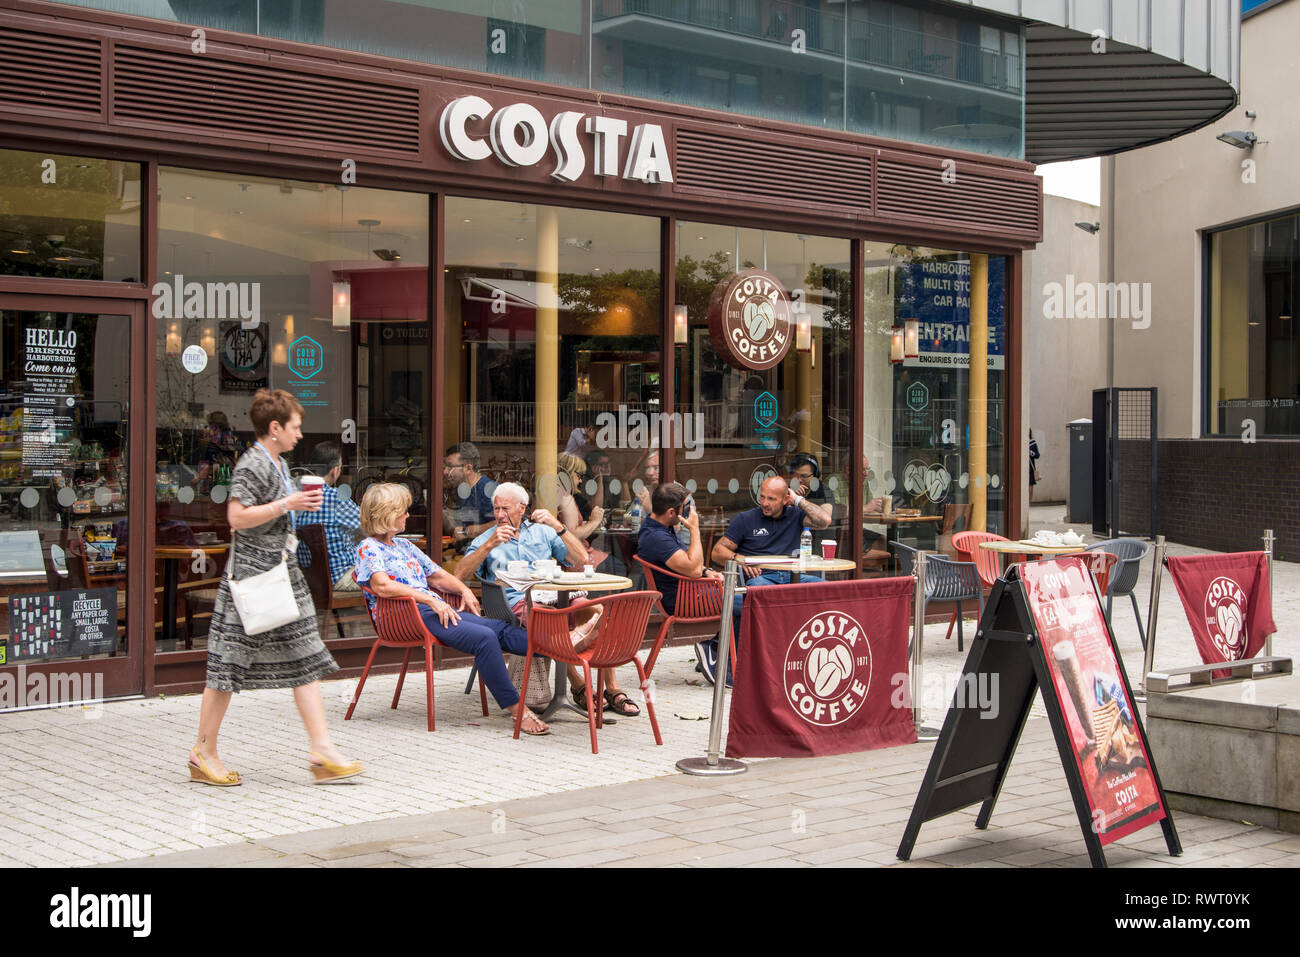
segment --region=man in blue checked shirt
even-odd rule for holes
[[[334,487],[340,478],[342,467],[342,457],[340,444],[331,440],[317,444],[313,450],[310,467],[313,473],[322,477],[325,482],[322,507],[316,512],[296,511],[292,513],[295,528],[310,524],[322,524],[324,528],[331,576],[334,592],[359,591],[351,573],[357,559],[357,537],[353,531],[360,528],[360,509],[354,501],[343,499]],[[305,543],[299,543],[297,552],[300,566],[310,566],[310,557]]]

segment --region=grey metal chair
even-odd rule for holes
[[[1118,562],[1112,570],[1106,594],[1105,614],[1107,622],[1111,622],[1112,602],[1115,597],[1127,595],[1132,603],[1142,645],[1145,650],[1146,639],[1138,605],[1134,592],[1138,581],[1141,563],[1151,547],[1149,543],[1133,538],[1117,538],[1100,542],[1087,547],[1086,551],[1104,551],[1117,555]]]
[[[975,563],[957,562],[936,554],[927,554],[924,602],[926,608],[931,601],[951,601],[957,604],[946,638],[950,638],[954,621],[958,629],[958,652],[964,650],[963,641],[962,602],[976,601],[981,618],[983,609],[983,590]],[[893,542],[890,546],[896,550],[901,574],[911,576],[914,572],[917,549],[900,542]]]

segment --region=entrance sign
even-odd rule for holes
[[[830,755],[911,743],[916,740],[912,711],[894,706],[892,676],[906,673],[912,578],[893,578],[752,588],[745,596],[739,647],[744,649],[735,677],[726,753],[728,757]]]
[[[531,167],[543,160],[549,146],[556,162],[551,177],[562,182],[576,182],[586,170],[587,155],[580,127],[590,136],[593,149],[592,173],[604,177],[620,177],[620,143],[628,134],[628,121],[614,117],[570,111],[557,113],[548,123],[539,108],[527,103],[514,103],[498,109],[481,96],[469,95],[455,98],[443,109],[439,124],[440,140],[449,154],[464,162],[482,161],[493,155],[507,167]],[[628,140],[625,163],[621,169],[621,178],[650,184],[674,182],[662,126],[647,122],[634,127]],[[470,124],[490,119],[487,137],[470,133]]]
[[[1072,556],[1014,566],[995,584],[958,686],[971,674],[977,686],[992,685],[1001,697],[990,720],[975,720],[970,710],[954,706],[948,713],[897,855],[907,860],[923,822],[980,802],[976,828],[987,827],[1035,695],[1040,689],[1092,865],[1105,867],[1104,846],[1147,825],[1160,823],[1171,856],[1182,851],[1114,639],[1104,618],[1095,585],[1083,557]]]
[[[777,277],[761,270],[746,270],[718,283],[711,296],[708,308],[709,332],[711,341],[718,354],[730,365],[738,369],[760,371],[774,367],[783,360],[792,343],[793,324],[790,297]]]

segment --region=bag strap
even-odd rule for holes
[[[292,516],[292,512],[286,512],[285,515],[289,520],[288,532],[282,549],[281,562],[287,562],[290,543],[295,537]],[[235,549],[236,535],[237,530],[231,527],[231,545],[228,554],[225,576],[227,580],[233,581],[233,557]]]

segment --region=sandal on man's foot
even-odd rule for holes
[[[574,705],[582,714],[587,715],[587,705],[584,686],[574,686],[571,690],[571,697]]]
[[[631,717],[638,716],[641,712],[639,706],[629,698],[626,692],[620,690],[614,691],[606,689],[604,693],[606,703],[604,710],[611,711],[617,715]]]

